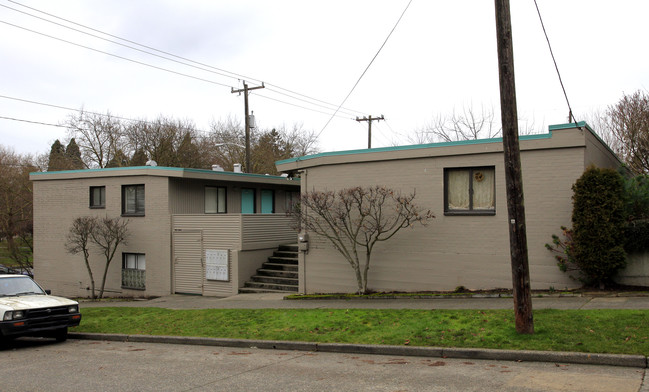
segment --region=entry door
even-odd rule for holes
[[[255,214],[255,189],[243,188],[241,190],[241,214]]]
[[[174,273],[174,293],[183,294],[203,294],[203,283],[204,269],[202,257],[203,252],[202,237],[202,233],[199,229],[189,231],[181,231],[173,233]]]
[[[264,214],[270,214],[274,213],[274,191],[272,190],[261,190],[261,213]]]

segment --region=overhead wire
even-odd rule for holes
[[[360,76],[352,88],[347,95],[340,104],[334,113],[329,119],[322,129],[316,136],[317,139],[327,127],[337,113],[351,95],[362,79],[368,70],[384,47],[406,12],[410,6],[413,0],[410,0],[403,11],[392,29],[374,56]]]
[[[155,53],[128,45],[77,29],[4,5],[0,5],[1,6],[32,17],[99,39],[153,56],[208,72],[214,73],[226,77],[241,80],[248,80],[261,84],[262,80],[229,71],[196,61],[145,45],[108,33],[102,31],[28,6],[12,0],[7,0],[12,3],[83,28],[132,44],[147,49],[166,55],[162,56]],[[336,105],[272,84],[266,83],[269,86],[276,87],[267,89],[278,94],[308,103],[308,104],[331,110],[336,107]],[[342,108],[348,115],[353,115],[360,114],[360,111]],[[298,105],[292,105],[303,109],[317,111],[313,109]],[[292,104],[279,100],[276,101],[291,105]],[[68,43],[75,44],[67,41],[63,41]],[[86,48],[92,50],[94,48]],[[227,87],[232,86],[223,85]],[[179,59],[184,61],[175,60]]]
[[[534,2],[541,25],[544,34],[547,42],[548,46],[558,77],[565,99],[569,110],[568,122],[576,122],[567,94],[556,60],[553,52],[547,32],[541,15],[539,7],[536,0]]]
[[[1,116],[0,115],[0,119],[9,120],[28,123],[50,126],[56,127],[67,128],[67,126],[58,124],[56,124],[41,122],[32,120],[20,119],[11,117]]]

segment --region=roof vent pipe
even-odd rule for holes
[[[238,163],[235,163],[233,166],[233,171],[236,173],[242,173],[242,164]]]
[[[215,164],[213,165],[212,166],[212,170],[215,171],[224,171],[223,167],[219,166],[221,165]]]

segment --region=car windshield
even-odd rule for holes
[[[45,294],[41,288],[33,281],[28,277],[17,276],[15,277],[6,277],[0,278],[0,297],[5,296],[35,295],[33,294],[41,295]]]

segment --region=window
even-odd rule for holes
[[[145,196],[144,185],[124,185],[122,188],[122,215],[131,216],[144,216],[145,210]]]
[[[146,264],[145,254],[133,253],[123,253],[122,270],[122,288],[138,289],[141,290],[145,289],[145,268]]]
[[[296,207],[296,204],[299,203],[300,199],[300,192],[288,191],[286,192],[285,205],[285,210],[288,212],[293,212]]]
[[[274,191],[272,190],[261,190],[261,213],[264,214],[271,214],[275,212],[274,207]]]
[[[89,204],[90,208],[105,208],[105,186],[95,186],[90,188],[90,200]]]
[[[226,187],[213,187],[209,186],[205,188],[205,213],[227,213],[226,200]]]
[[[476,215],[495,215],[495,167],[477,167],[475,168],[461,168],[445,169],[444,173],[445,203],[445,215],[451,215],[471,214]]]

